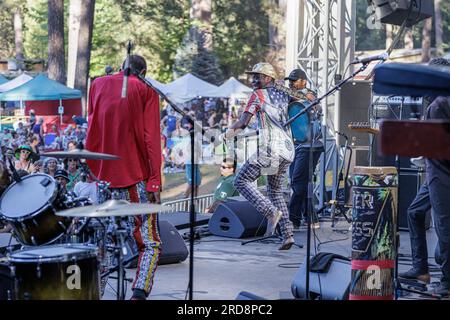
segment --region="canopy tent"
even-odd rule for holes
[[[34,78],[24,73],[20,75],[12,80],[0,85],[0,93],[6,92],[14,89],[32,80]],[[9,100],[12,101],[19,101],[17,100]]]
[[[9,81],[9,80],[0,74],[0,85],[2,85]]]
[[[150,82],[154,87],[164,93],[165,93],[165,89],[166,85],[161,83],[158,81],[152,78],[148,77],[146,77],[146,80]]]
[[[189,73],[185,75],[168,84],[164,85],[162,92],[167,95],[170,100],[176,103],[184,103],[192,100],[198,97],[208,97],[212,98],[217,97],[221,97],[217,92],[218,87],[196,77]]]
[[[69,88],[56,81],[47,78],[44,74],[40,74],[35,78],[25,83],[20,86],[6,92],[0,94],[0,101],[45,101],[52,100],[75,99],[81,98],[81,91],[79,90]],[[14,78],[11,82],[16,80]]]
[[[20,101],[21,109],[25,101],[25,114],[28,114],[30,109],[34,109],[36,115],[47,116],[59,116],[60,124],[71,121],[72,115],[82,116],[81,91],[69,88],[58,82],[47,78],[44,74],[40,74],[35,78],[9,91],[0,94],[0,101]],[[59,107],[63,107],[61,114]],[[48,124],[46,119],[45,123]],[[65,100],[63,105],[63,100]]]
[[[243,95],[248,94],[252,92],[252,89],[246,86],[236,79],[236,78],[232,77],[220,86],[218,88],[216,94],[222,96],[220,97],[229,98],[233,95],[238,95],[242,94]]]

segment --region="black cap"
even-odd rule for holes
[[[288,80],[295,81],[299,79],[307,79],[306,73],[303,70],[299,69],[294,69],[289,75],[288,77],[284,78],[284,80]]]
[[[63,177],[64,178],[68,181],[70,181],[67,171],[62,169],[59,169],[55,171],[54,179],[55,177],[55,179],[59,177]]]

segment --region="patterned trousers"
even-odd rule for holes
[[[158,214],[148,214],[150,215],[130,216],[128,221],[133,231],[134,238],[139,252],[138,264],[135,279],[131,289],[139,289],[144,290],[147,296],[151,293],[154,277],[161,252],[161,242],[159,233]],[[127,188],[114,188],[110,190],[117,193],[119,199],[127,200],[132,203],[148,203],[149,201],[144,181]]]
[[[284,180],[284,175],[291,162],[282,158],[272,159],[268,156],[264,156],[260,152],[259,156],[254,156],[247,161],[242,167],[236,176],[234,184],[239,193],[253,205],[257,211],[267,218],[273,216],[276,212],[281,211],[282,216],[279,222],[283,238],[293,236],[293,227],[292,223],[289,219],[289,214],[287,206],[282,193],[282,184]],[[253,183],[262,175],[267,175],[268,187],[268,199],[261,193]]]

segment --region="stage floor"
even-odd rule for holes
[[[263,298],[272,300],[281,299],[294,299],[291,290],[291,284],[306,254],[306,227],[295,232],[296,243],[304,245],[303,249],[293,246],[289,251],[278,251],[279,243],[271,241],[267,243],[258,242],[242,245],[242,239],[233,239],[214,236],[204,236],[195,242],[194,265],[194,300],[234,300],[241,291],[247,291]],[[149,300],[184,300],[187,296],[187,289],[189,273],[189,258],[182,263],[159,266],[156,273],[153,289],[150,295]],[[321,252],[330,252],[349,257],[351,253],[351,233],[349,229],[350,225],[346,221],[341,221],[334,227],[339,231],[332,231],[330,222],[322,222],[320,229],[315,230],[316,240],[312,244],[312,255],[317,244],[322,243],[319,248]],[[410,245],[408,232],[402,231],[400,249],[400,271],[408,270],[410,263]],[[115,300],[115,281],[110,278],[103,300]],[[429,257],[434,256],[434,251],[436,240],[434,230],[430,229],[427,234],[429,251]],[[411,294],[400,299],[426,299],[426,297]],[[127,269],[127,276],[132,279],[135,274],[135,269]],[[126,298],[131,298],[131,283],[129,283]],[[432,281],[438,281],[439,272],[434,272]],[[430,258],[428,263],[435,264],[434,259]],[[182,235],[189,230],[179,230]]]

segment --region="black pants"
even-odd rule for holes
[[[437,177],[428,182],[429,191],[431,204],[433,209],[433,216],[438,242],[438,251],[439,263],[441,266],[443,276],[440,283],[444,285],[450,289],[450,204],[449,200],[450,196],[450,186],[441,182]]]
[[[309,148],[300,148],[296,147],[295,156],[294,160],[290,166],[289,171],[291,186],[293,193],[289,205],[289,217],[294,225],[300,225],[302,217],[306,217],[308,205],[308,198],[307,198],[309,171]],[[313,150],[313,168],[315,169],[323,149],[323,148]]]
[[[420,270],[421,273],[428,273],[428,256],[426,236],[426,213],[431,209],[431,205],[428,184],[425,182],[420,188],[415,198],[407,210],[407,216],[410,235],[412,258],[412,263],[414,268]]]

